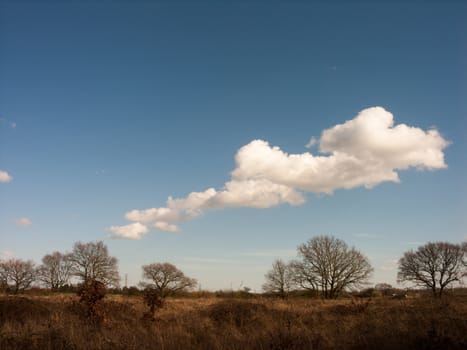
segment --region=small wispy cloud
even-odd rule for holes
[[[20,217],[22,218],[18,218],[15,223],[16,223],[16,226],[21,227],[28,227],[32,225],[32,220],[30,218],[24,217]]]
[[[304,146],[307,148],[312,148],[316,143],[317,145],[318,141],[315,137],[311,137],[311,138],[307,144]]]
[[[7,183],[12,181],[13,179],[13,177],[6,171],[4,171],[0,170],[0,183]]]

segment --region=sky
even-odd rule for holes
[[[71,251],[74,243],[103,240],[112,255],[118,258],[122,284],[135,285],[142,280],[142,265],[154,262],[171,262],[199,282],[200,288],[209,290],[250,288],[260,292],[265,274],[277,257],[287,261],[296,258],[296,247],[316,235],[333,235],[367,255],[374,269],[371,283],[386,282],[397,285],[397,260],[406,251],[430,241],[460,242],[467,239],[467,158],[467,3],[458,1],[0,1],[0,258],[32,259],[38,264],[43,256],[54,251]]]

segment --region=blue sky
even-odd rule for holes
[[[467,4],[460,1],[358,2],[204,1],[183,2],[91,1],[0,2],[0,170],[10,177],[0,175],[0,251],[3,257],[14,256],[39,262],[42,256],[55,250],[68,251],[76,241],[105,240],[111,254],[119,259],[121,276],[127,274],[130,285],[141,280],[141,265],[153,262],[171,261],[207,289],[250,287],[259,290],[274,258],[293,259],[297,245],[316,235],[329,234],[342,239],[369,257],[375,269],[372,281],[396,283],[396,261],[403,252],[427,241],[460,241],[466,239],[467,105]],[[262,140],[288,154],[324,156],[322,133],[355,118],[362,110],[379,105],[394,116],[394,125],[403,124],[426,132],[435,127],[440,139],[450,142],[449,146],[437,146],[447,168],[408,163],[408,169],[396,170],[401,182],[377,180],[371,189],[358,184],[348,190],[336,183],[332,195],[294,185],[305,202],[297,206],[282,203],[265,208],[253,208],[246,198],[235,207],[218,198],[189,221],[171,222],[180,232],[168,232],[151,227],[155,222],[140,222],[149,229],[139,240],[112,238],[110,228],[132,224],[124,216],[128,211],[167,207],[167,197],[186,198],[190,193],[216,189],[216,197],[231,178],[237,152],[254,140]],[[328,146],[352,148],[340,134]],[[424,142],[411,139],[419,151],[430,148]],[[305,147],[313,135],[321,144]]]

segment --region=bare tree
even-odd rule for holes
[[[354,248],[349,248],[345,242],[332,236],[319,236],[311,239],[298,247],[298,251],[299,259],[293,263],[294,271],[294,279],[302,286],[308,286],[308,289],[312,289],[319,290],[324,298],[336,298],[344,289],[360,287],[367,281],[373,270],[367,258],[361,253]]]
[[[6,283],[7,287],[12,289],[15,294],[28,288],[29,288],[36,278],[36,272],[34,264],[31,260],[26,261],[18,259],[11,259],[0,262],[0,280]]]
[[[179,291],[188,290],[196,286],[197,281],[184,275],[184,273],[173,265],[169,263],[154,263],[142,266],[143,274],[144,278],[150,281],[149,283],[143,281],[141,284],[145,289],[143,296],[144,296],[144,300],[149,309],[143,316],[144,319],[154,321],[154,313],[156,309],[162,307],[164,303],[164,299],[168,296]]]
[[[37,270],[39,280],[52,290],[55,291],[62,287],[68,283],[70,279],[73,265],[70,258],[70,254],[63,254],[59,252],[54,252],[51,254],[46,254],[42,259],[42,265],[39,266]]]
[[[274,261],[272,265],[272,269],[268,271],[265,275],[266,282],[264,283],[262,288],[265,292],[275,294],[282,298],[286,298],[292,286],[292,275],[290,266],[282,260],[280,259]]]
[[[69,257],[72,264],[72,274],[81,279],[84,284],[90,283],[94,281],[102,282],[106,286],[118,286],[119,279],[118,268],[118,262],[116,258],[109,256],[107,248],[101,240],[97,242],[90,242],[86,243],[78,242],[74,244],[73,250]]]
[[[402,282],[407,281],[412,282],[417,285],[429,288],[432,292],[434,297],[441,297],[445,287],[454,282],[459,281],[465,276],[465,250],[462,245],[445,242],[430,242],[422,246],[418,247],[417,251],[412,250],[404,253],[403,257],[399,261],[398,281]]]
[[[310,291],[314,292],[318,291],[319,280],[320,282],[319,276],[315,272],[309,262],[303,259],[304,260],[295,260],[289,263],[289,267],[291,272],[291,276],[293,284],[299,288]]]
[[[164,298],[176,292],[190,289],[196,286],[197,281],[184,275],[184,273],[173,265],[169,263],[154,263],[142,266],[144,278],[150,281],[149,283],[143,283],[144,286],[157,292],[160,297]]]

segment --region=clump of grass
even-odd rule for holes
[[[225,326],[244,327],[250,327],[254,325],[260,326],[265,316],[269,313],[269,309],[263,304],[258,302],[234,299],[226,299],[212,305],[207,310],[207,315],[210,319],[218,324],[221,324]]]
[[[34,300],[24,297],[12,297],[0,298],[0,326],[7,322],[15,322],[20,324],[24,324],[28,320],[32,318],[35,319],[42,319],[50,317],[50,305],[41,301]]]

